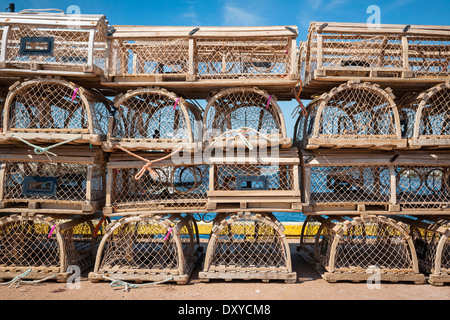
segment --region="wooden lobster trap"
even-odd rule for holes
[[[0,212],[57,214],[92,214],[103,206],[105,199],[105,184],[106,176],[102,153],[100,147],[88,147],[62,146],[37,152],[31,148],[11,146],[5,146],[1,148],[0,159]]]
[[[449,155],[445,152],[416,152],[412,154],[407,151],[374,151],[370,152],[355,150],[350,154],[340,151],[329,151],[314,150],[312,151],[303,151],[301,155],[302,163],[302,173],[301,177],[303,194],[303,209],[306,214],[358,214],[362,212],[383,212],[387,214],[415,214],[444,215],[449,214],[450,205],[449,188]]]
[[[109,224],[99,246],[93,272],[89,273],[89,279],[93,282],[111,280],[132,281],[138,283],[146,281],[154,281],[158,282],[173,281],[179,284],[186,284],[199,257],[200,251],[198,231],[195,220],[190,215],[174,214],[163,216],[158,215],[152,216],[136,216],[124,217]]]
[[[66,281],[75,271],[83,272],[94,265],[97,243],[97,239],[93,235],[94,228],[90,216],[66,216],[24,215],[11,214],[0,218],[0,279],[12,279],[19,275],[25,281],[33,279],[43,281],[52,279],[62,282]]]
[[[295,145],[305,149],[328,148],[378,148],[382,149],[407,148],[407,140],[402,135],[399,113],[391,91],[387,89],[383,90],[378,85],[356,81],[349,81],[314,99],[307,107],[308,112],[300,115],[295,126]]]
[[[3,143],[11,143],[16,142],[21,143],[81,143],[99,145],[106,139],[109,118],[111,110],[111,102],[98,92],[81,87],[71,82],[58,78],[38,78],[15,83],[11,88],[5,101],[3,127],[4,134]]]
[[[0,72],[4,75],[20,76],[39,75],[56,75],[72,77],[77,77],[84,81],[83,78],[98,77],[102,76],[106,70],[107,28],[108,23],[104,15],[67,14],[61,10],[55,9],[27,9],[16,13],[9,13],[1,12],[0,17],[0,24],[2,39],[0,51]]]
[[[106,203],[103,209],[104,214],[110,216],[117,216],[132,215],[141,213],[180,212],[201,212],[206,210],[207,194],[209,179],[209,166],[201,163],[196,164],[191,154],[184,153],[186,158],[177,153],[149,152],[139,152],[133,153],[128,151],[128,153],[118,152],[112,153],[107,164],[108,175],[107,180],[107,190]]]
[[[208,199],[207,209],[230,212],[238,210],[249,209],[259,211],[277,210],[297,212],[301,211],[301,199],[299,173],[299,161],[297,149],[279,150],[279,152],[263,153],[260,149],[255,152],[247,151],[230,155],[226,152],[222,157],[217,154],[209,159],[210,165]]]
[[[400,25],[384,24],[374,25],[362,23],[311,22],[304,51],[300,59],[301,68],[305,70],[303,80],[302,98],[310,98],[314,95],[328,90],[355,77],[390,87],[394,90],[395,95],[400,96],[408,92],[419,90],[424,90],[438,83],[445,82],[450,74],[449,62],[450,56],[449,46],[450,40],[449,32],[450,27],[443,26]]]
[[[251,83],[262,83],[265,89],[278,94],[280,98],[291,99],[291,91],[298,80],[297,53],[296,39],[298,31],[296,26],[240,27],[171,27],[141,26],[114,26],[114,32],[110,38],[109,71],[110,81],[107,85],[121,91],[137,85],[146,85],[150,82],[186,96],[193,95],[204,100],[211,91],[219,88]],[[189,86],[184,85],[189,81]]]
[[[115,115],[111,118],[113,122],[109,129],[108,140],[104,145],[104,150],[113,150],[116,145],[133,150],[169,150],[178,148],[195,151],[201,145],[202,123],[202,117],[200,108],[173,93],[161,88],[140,88],[117,96],[114,101]]]
[[[272,280],[284,280],[287,284],[296,282],[296,272],[292,271],[290,250],[284,234],[284,226],[270,213],[260,213],[240,212],[238,213],[222,213],[217,215],[214,221],[204,261],[203,270],[199,273],[199,277],[203,282],[212,279],[223,279],[229,281],[236,279],[252,280],[259,279],[265,282]]]
[[[283,114],[277,102],[276,96],[270,95],[265,91],[254,87],[235,87],[222,90],[213,94],[207,101],[208,102],[204,112],[203,123],[203,140],[206,148],[240,148],[269,147],[273,146],[286,148],[291,146],[293,140],[287,136],[285,123]]]
[[[316,267],[320,267],[323,278],[328,282],[345,281],[387,281],[391,282],[406,281],[417,283],[425,283],[425,276],[419,270],[419,265],[413,240],[409,234],[407,225],[387,217],[379,215],[363,215],[359,216],[313,216],[306,224],[320,224],[315,232],[314,242],[304,241],[310,238],[305,231],[300,248],[302,254],[310,262],[314,262]]]
[[[448,219],[435,217],[423,216],[412,216],[408,217],[395,217],[399,220],[410,226],[410,232],[414,242],[416,250],[420,268],[424,273],[428,274],[428,282],[435,285],[442,285],[450,282],[450,232]]]
[[[418,94],[412,94],[403,98],[399,109],[401,122],[404,127],[404,135],[408,138],[410,147],[415,149],[420,148],[450,148],[450,82],[440,84]]]

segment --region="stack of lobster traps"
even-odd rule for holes
[[[303,228],[299,249],[302,256],[323,270],[323,277],[329,282],[342,280],[361,281],[369,279],[376,270],[380,272],[382,281],[403,281],[424,282],[426,278],[433,284],[448,282],[448,247],[447,232],[450,210],[450,108],[448,32],[435,31],[433,26],[407,26],[401,33],[396,31],[400,26],[382,26],[378,29],[370,29],[361,25],[312,23],[307,43],[302,45],[301,62],[306,69],[303,97],[311,99],[306,112],[300,114],[295,125],[294,144],[299,148],[302,170],[301,177],[303,212],[309,216]]]
[[[236,87],[214,92],[208,100],[203,119],[203,133],[204,149],[210,158],[210,182],[208,194],[208,210],[219,212],[214,221],[205,257],[203,269],[199,274],[200,279],[207,281],[211,279],[224,279],[228,281],[235,279],[283,280],[288,283],[296,282],[296,274],[292,269],[289,249],[282,225],[271,212],[301,212],[299,181],[299,158],[296,148],[291,148],[292,140],[287,136],[283,115],[277,101],[277,97],[255,87]]]
[[[61,78],[46,78],[36,77],[17,82],[10,87],[4,103],[2,129],[0,140],[0,211],[2,215],[0,222],[0,279],[11,279],[17,277],[39,281],[49,279],[64,281],[76,270],[82,271],[93,266],[97,244],[95,228],[98,213],[104,205],[105,199],[106,174],[101,143],[106,137],[107,122],[111,107],[107,99],[97,91],[93,91]]]
[[[91,281],[109,280],[142,282],[153,281],[172,281],[182,284],[186,284],[200,255],[199,235],[196,222],[189,213],[204,211],[206,207],[209,167],[200,161],[196,162],[194,155],[201,145],[201,108],[174,93],[159,87],[136,88],[118,95],[114,99],[114,114],[109,117],[107,138],[103,145],[103,150],[108,156],[107,166],[106,197],[103,215],[113,220],[100,243],[94,270],[89,275]]]

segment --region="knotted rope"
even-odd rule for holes
[[[134,157],[146,162],[146,163],[141,169],[135,176],[135,179],[138,180],[142,177],[145,172],[145,171],[149,171],[154,177],[158,177],[158,175],[154,170],[150,168],[153,163],[158,162],[164,160],[181,151],[183,147],[184,146],[180,146],[176,148],[173,152],[167,155],[157,159],[153,160],[149,160],[138,155],[133,153],[125,148],[121,146],[114,146],[117,148],[129,154]]]
[[[122,291],[126,292],[130,290],[130,288],[137,288],[145,286],[151,286],[160,284],[173,280],[174,278],[173,276],[169,277],[166,279],[160,281],[147,283],[139,284],[128,283],[128,282],[111,278],[107,276],[103,275],[103,278],[112,281],[110,284],[110,287],[116,287],[125,286],[125,287]]]
[[[244,143],[248,148],[249,150],[253,150],[253,147],[249,141],[248,141],[244,135],[244,133],[251,132],[255,133],[260,136],[264,138],[266,141],[270,142],[274,141],[272,139],[252,128],[246,127],[242,127],[237,129],[233,129],[226,131],[219,136],[215,138],[211,145],[212,146],[221,138],[226,135],[231,134],[232,134],[232,136],[227,138],[239,137]]]
[[[47,147],[43,147],[35,145],[22,138],[12,135],[12,137],[17,139],[30,146],[34,148],[34,150],[33,150],[35,154],[44,154],[49,158],[50,162],[51,160],[48,155],[49,154],[54,155],[52,156],[57,156],[56,154],[49,151],[51,149],[64,144],[69,143],[75,140],[83,138],[80,136],[76,137],[57,143]]]
[[[36,284],[56,277],[56,275],[52,275],[38,280],[21,280],[25,277],[32,271],[32,268],[30,268],[21,274],[15,277],[11,280],[7,282],[1,283],[0,284],[1,285],[8,285],[9,283],[9,287],[14,286],[12,285],[16,284],[15,288],[16,288],[21,284]]]

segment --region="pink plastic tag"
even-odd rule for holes
[[[72,103],[74,101],[77,95],[78,88],[75,88],[75,89],[72,96]]]
[[[53,225],[48,235],[48,238],[50,238],[53,233],[55,228],[56,228],[56,225]]]
[[[167,239],[168,239],[170,234],[172,230],[172,227],[170,227],[164,239],[165,242]]]
[[[174,111],[178,103],[179,99],[178,97],[175,101],[175,103],[173,109]]]
[[[267,106],[266,104],[266,109],[268,109],[270,104],[271,98],[271,94],[268,99]]]

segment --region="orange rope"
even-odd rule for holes
[[[131,152],[125,148],[121,146],[115,146],[115,147],[120,149],[125,152],[143,161],[147,162],[135,176],[135,180],[139,180],[147,170],[155,177],[158,177],[158,174],[152,169],[150,167],[153,163],[161,161],[166,159],[177,153],[182,150],[183,146],[180,146],[171,153],[165,156],[158,159],[154,160],[151,161]]]
[[[298,83],[300,84],[298,93],[296,93],[296,91],[295,87],[293,88],[294,94],[295,99],[296,99],[299,104],[299,105],[302,110],[302,112],[303,116],[307,116],[308,113],[306,108],[303,104],[303,103],[300,98],[300,96],[302,89],[303,84],[302,83],[301,79],[300,78]]]

